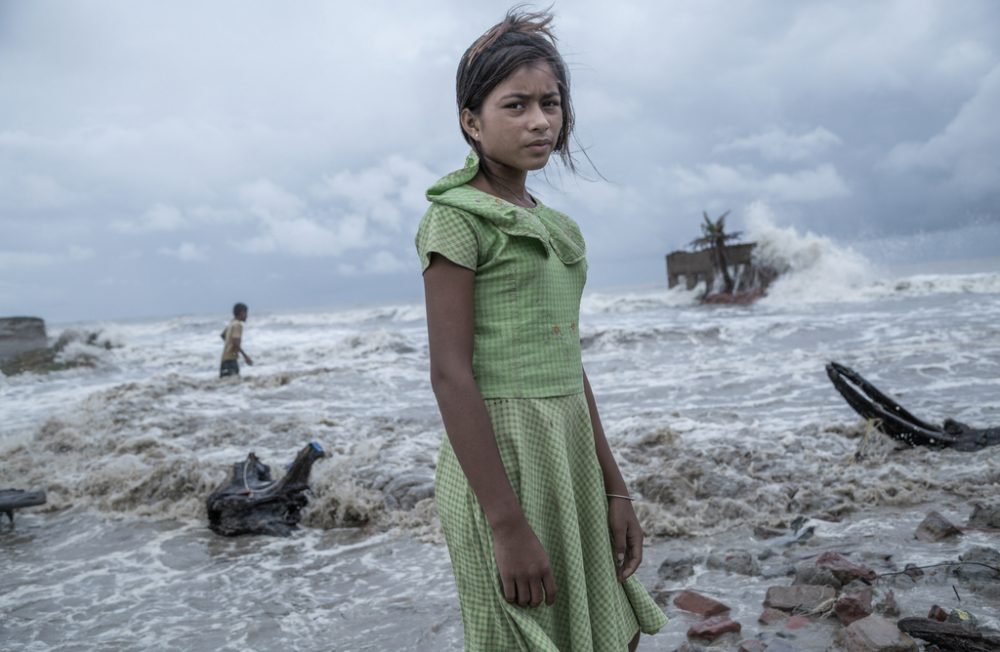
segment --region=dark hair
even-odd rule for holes
[[[518,5],[510,9],[503,20],[484,33],[466,50],[460,61],[456,78],[456,94],[459,113],[466,109],[477,115],[489,93],[521,66],[542,61],[550,64],[559,88],[562,113],[562,128],[556,139],[554,151],[558,152],[563,163],[571,170],[576,170],[569,148],[569,139],[575,123],[571,100],[567,67],[555,46],[556,39],[550,27],[553,17],[548,11],[526,12]],[[469,136],[463,129],[462,134],[468,144],[483,158],[480,144]]]
[[[239,302],[233,306],[233,316],[235,317],[239,315],[240,313],[249,310],[246,304]]]

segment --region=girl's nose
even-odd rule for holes
[[[529,115],[529,128],[533,131],[546,131],[550,126],[549,119],[543,110],[541,106],[536,104],[532,108]]]

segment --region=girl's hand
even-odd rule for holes
[[[548,556],[534,532],[525,520],[521,519],[520,523],[507,527],[495,529],[493,533],[494,551],[505,599],[510,603],[516,603],[522,606],[538,607],[543,601],[548,605],[554,604],[556,596],[556,587]]]
[[[622,582],[634,573],[640,565],[642,558],[643,533],[630,500],[619,498],[609,498],[608,519],[617,568],[618,581]]]

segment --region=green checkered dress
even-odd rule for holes
[[[463,168],[445,177],[427,191],[431,205],[419,227],[415,243],[425,270],[433,252],[475,272],[473,371],[491,419],[504,467],[528,521],[549,556],[559,593],[554,605],[531,608],[510,604],[504,599],[493,552],[491,530],[446,437],[437,462],[436,500],[455,574],[462,613],[466,651],[622,652],[638,630],[654,634],[667,620],[635,576],[618,584],[607,522],[607,502],[583,385],[578,326],[579,302],[586,276],[585,247],[577,225],[568,217],[539,204],[533,209],[520,208],[466,185],[477,173],[478,160],[473,152]]]

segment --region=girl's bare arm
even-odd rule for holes
[[[643,534],[630,500],[608,496],[609,526],[611,531],[615,555],[619,565],[618,572],[620,582],[635,572],[642,560],[642,550]],[[585,371],[583,375],[585,393],[594,433],[596,453],[603,476],[606,493],[618,496],[630,496],[628,488],[623,479],[605,435],[592,389]]]
[[[495,554],[505,595],[508,601],[536,606],[544,600],[551,605],[555,600],[556,588],[547,555],[528,524],[504,468],[486,407],[472,372],[474,321],[474,272],[455,264],[440,255],[432,254],[431,264],[424,273],[425,294],[430,355],[431,381],[448,437],[457,459],[492,529]]]

